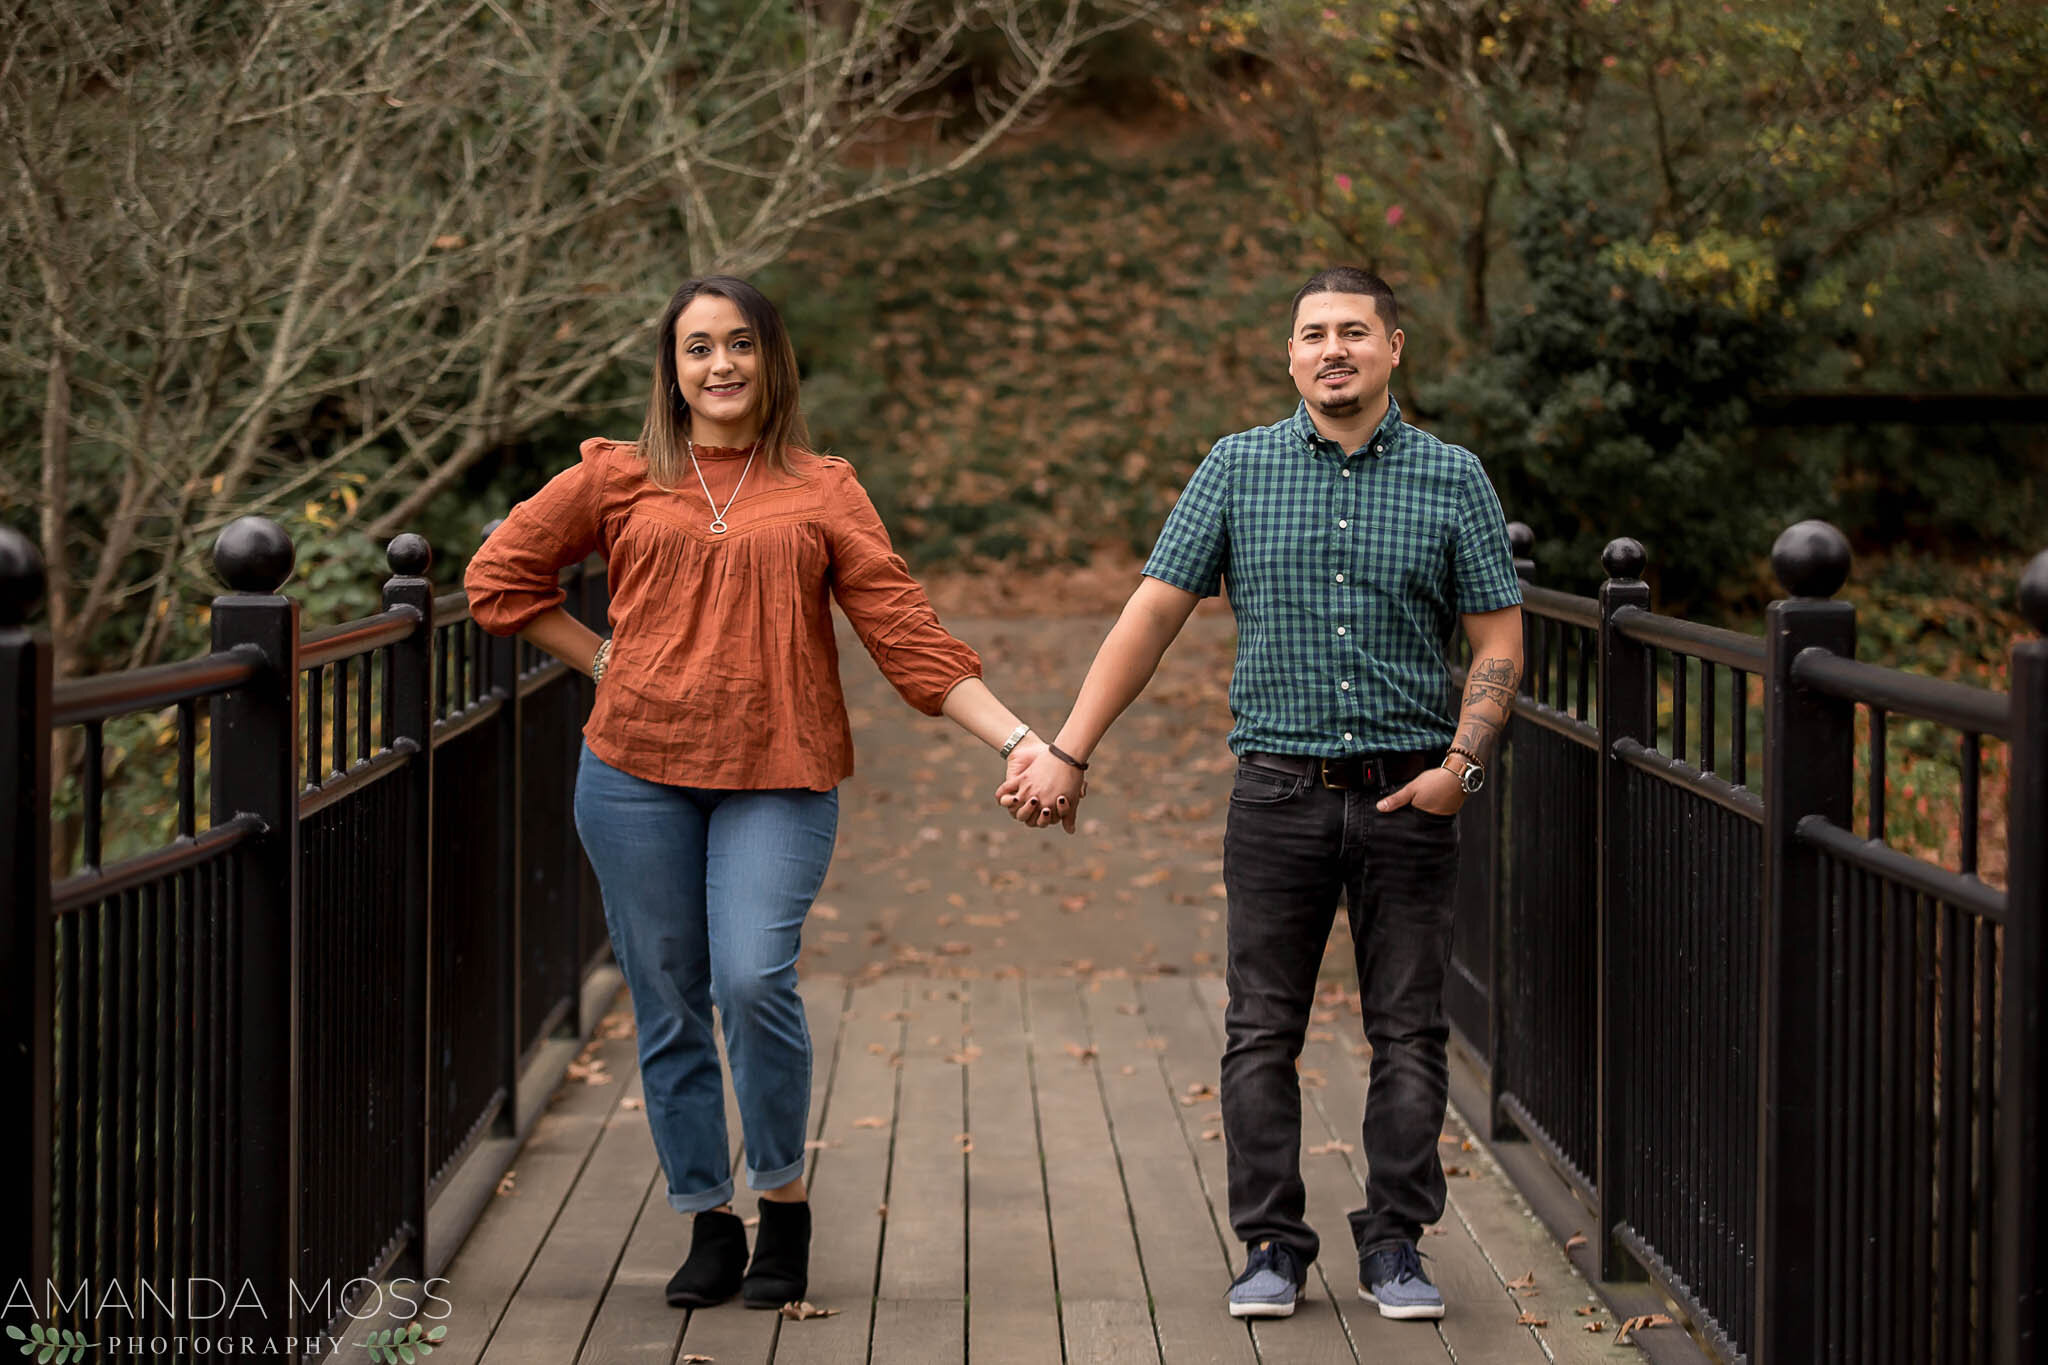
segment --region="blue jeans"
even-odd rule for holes
[[[742,1124],[748,1185],[756,1190],[777,1189],[803,1174],[812,1049],[795,971],[804,919],[822,884],[834,846],[838,805],[837,791],[695,789],[650,782],[612,768],[584,747],[574,796],[576,827],[600,883],[611,944],[632,995],[648,1121],[667,1180],[670,1207],[689,1214],[727,1204],[733,1193],[720,1066],[711,1025],[714,1005],[722,1024]]]

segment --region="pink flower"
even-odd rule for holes
[[[1400,204],[1390,206],[1387,210],[1385,217],[1387,225],[1391,227],[1398,226],[1403,220],[1405,216],[1405,210]]]
[[[1352,179],[1347,174],[1339,173],[1334,176],[1334,183],[1339,191],[1347,194],[1351,192],[1353,184]]]

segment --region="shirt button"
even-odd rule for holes
[[[1335,575],[1334,581],[1340,584],[1344,582],[1344,576],[1340,573]]]
[[[1343,736],[1344,740],[1348,742],[1353,740],[1353,734],[1350,732],[1345,732]]]
[[[1351,476],[1351,470],[1347,467],[1341,471],[1343,477],[1348,478]]]
[[[1344,626],[1340,626],[1336,628],[1336,634],[1341,637],[1347,634],[1347,628]]]
[[[1348,529],[1348,520],[1344,519],[1338,519],[1337,524],[1340,529]]]
[[[1340,682],[1340,690],[1348,691],[1352,687],[1348,680]]]

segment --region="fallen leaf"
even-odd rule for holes
[[[680,1365],[712,1365],[716,1358],[708,1355],[693,1353],[687,1353],[680,1357]]]
[[[859,1129],[881,1129],[888,1126],[888,1118],[881,1116],[863,1116],[853,1120],[852,1126]]]
[[[977,1045],[969,1044],[961,1050],[947,1055],[945,1060],[950,1063],[958,1065],[966,1065],[970,1064],[981,1056],[983,1051]]]
[[[1535,1288],[1536,1282],[1533,1270],[1529,1270],[1520,1277],[1507,1283],[1507,1287],[1513,1290],[1529,1290]]]
[[[1119,1074],[1126,1076],[1131,1076],[1136,1074],[1137,1067],[1130,1065],[1125,1065],[1119,1068]]]
[[[779,1311],[784,1318],[791,1320],[803,1320],[813,1318],[822,1318],[837,1315],[840,1310],[832,1308],[820,1308],[806,1301],[785,1303]]]
[[[1669,1325],[1674,1321],[1667,1315],[1662,1313],[1641,1314],[1626,1320],[1621,1326],[1616,1337],[1616,1345],[1627,1343],[1631,1339],[1631,1334],[1648,1328]]]
[[[1084,894],[1077,894],[1065,898],[1059,903],[1062,911],[1070,914],[1077,913],[1088,907],[1091,898]]]
[[[838,920],[841,916],[841,911],[835,906],[820,902],[813,904],[809,912],[811,916],[826,920]]]
[[[1579,1306],[1574,1310],[1577,1315],[1582,1316],[1594,1316],[1599,1310],[1596,1308],[1588,1306]]]
[[[907,1021],[915,1017],[914,1012],[899,1009],[887,1012],[882,1016],[884,1021],[891,1022]]]
[[[1540,1327],[1545,1327],[1549,1325],[1548,1319],[1527,1311],[1522,1311],[1516,1320],[1517,1325]]]
[[[1328,1142],[1307,1149],[1307,1155],[1317,1155],[1346,1154],[1355,1150],[1353,1145],[1343,1141],[1334,1139]]]
[[[1465,1168],[1452,1164],[1446,1164],[1443,1168],[1444,1175],[1448,1178],[1454,1178],[1470,1174]]]
[[[814,1139],[805,1142],[804,1146],[805,1150],[821,1150],[835,1148],[842,1144],[837,1140]]]
[[[496,1194],[502,1196],[511,1195],[514,1191],[516,1170],[508,1169],[501,1178],[496,1188]]]
[[[638,1111],[644,1108],[644,1100],[638,1097],[628,1096],[621,1099],[621,1107],[628,1110]]]
[[[1586,1245],[1588,1240],[1582,1231],[1575,1230],[1564,1245],[1566,1250],[1570,1251]]]
[[[1599,1321],[1590,1321],[1582,1325],[1584,1330],[1590,1333],[1599,1333],[1606,1331],[1606,1323]]]
[[[1222,1135],[1221,1130],[1207,1129],[1200,1133],[1201,1140],[1206,1141],[1217,1141],[1221,1139]]]
[[[1085,1063],[1092,1061],[1098,1056],[1097,1049],[1092,1046],[1085,1046],[1069,1042],[1065,1048],[1066,1052],[1078,1061]]]

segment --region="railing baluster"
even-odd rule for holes
[[[1883,708],[1873,705],[1867,707],[1868,719],[1868,754],[1866,763],[1867,837],[1876,842],[1885,838],[1887,793],[1886,779],[1887,713]]]
[[[1960,870],[1966,874],[1975,874],[1978,869],[1979,847],[1979,804],[1981,737],[1978,733],[1965,733],[1961,740],[1960,789]]]
[[[1701,659],[1699,747],[1700,760],[1697,766],[1702,773],[1716,773],[1716,706],[1715,665]]]
[[[82,776],[82,812],[83,816],[82,847],[83,866],[97,869],[103,862],[102,838],[104,763],[102,722],[92,721],[85,724],[85,747]]]
[[[335,661],[333,708],[334,712],[332,744],[332,773],[336,776],[346,775],[350,765],[348,750],[349,696],[351,673],[350,659],[344,658]]]
[[[324,775],[322,736],[322,690],[325,668],[316,667],[303,674],[305,683],[304,694],[305,716],[304,775],[305,787],[310,790],[319,786]]]
[[[193,837],[196,832],[196,749],[195,734],[197,719],[196,702],[188,700],[180,703],[177,710],[178,752],[178,773],[177,777],[178,833],[181,837]]]
[[[1731,734],[1732,750],[1731,757],[1732,779],[1735,786],[1746,786],[1748,777],[1749,673],[1738,669],[1730,673],[1732,712]]]

